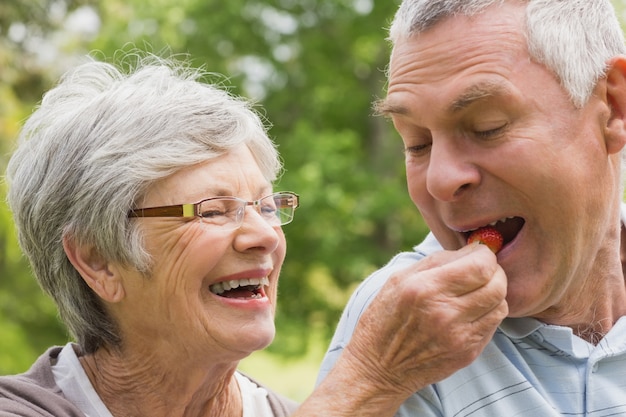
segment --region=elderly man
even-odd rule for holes
[[[622,208],[621,154],[626,140],[626,60],[622,33],[609,0],[404,0],[389,31],[392,43],[387,96],[376,105],[380,114],[390,117],[405,146],[408,192],[433,233],[412,252],[402,253],[362,283],[347,306],[322,367],[320,381],[340,356],[371,299],[386,297],[390,287],[409,281],[414,291],[412,305],[404,305],[404,317],[421,323],[402,330],[422,334],[413,356],[405,358],[406,372],[414,375],[411,383],[398,388],[416,390],[400,407],[396,416],[626,416],[626,294],[623,260],[626,256],[626,210]],[[503,242],[495,255],[466,244],[472,233],[490,233]],[[489,332],[481,314],[504,308],[496,301],[503,296],[509,315]],[[483,292],[484,305],[466,302],[478,291]],[[391,397],[387,409],[397,408]]]

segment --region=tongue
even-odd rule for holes
[[[227,298],[250,298],[254,297],[257,293],[253,286],[245,286],[243,287],[239,287],[235,289],[228,290],[220,295]]]

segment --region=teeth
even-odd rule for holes
[[[211,292],[217,295],[224,293],[226,291],[244,286],[269,286],[269,280],[266,276],[262,278],[255,278],[236,280],[225,281],[211,285],[209,288]],[[260,298],[261,294],[257,294],[251,298]]]
[[[498,220],[491,223],[490,224],[491,226],[495,226],[498,223],[503,223],[510,219],[514,218],[511,216],[512,217],[508,217],[502,218]]]
[[[510,219],[512,219],[515,217],[513,216],[508,216],[510,217],[505,217],[495,221],[494,221],[488,224],[491,226],[494,226],[499,223],[503,223]],[[477,230],[481,227],[478,228],[464,231],[465,232],[471,232],[475,230]]]

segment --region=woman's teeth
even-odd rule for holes
[[[217,295],[220,295],[227,291],[241,287],[250,286],[258,287],[261,286],[269,286],[269,280],[266,276],[262,278],[255,278],[235,280],[225,281],[211,285],[209,288],[211,292]]]

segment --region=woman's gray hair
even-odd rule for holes
[[[83,349],[90,353],[105,345],[115,348],[121,342],[117,327],[94,292],[89,288],[67,258],[62,243],[64,237],[68,236],[79,245],[91,245],[105,259],[133,267],[147,275],[151,261],[144,248],[140,229],[126,215],[153,184],[183,168],[215,158],[242,144],[250,148],[264,176],[271,182],[277,179],[281,165],[275,146],[268,136],[264,121],[249,102],[230,94],[223,88],[206,82],[206,77],[213,75],[192,67],[183,60],[150,56],[127,55],[120,64],[129,67],[127,72],[111,64],[92,61],[77,67],[64,75],[57,86],[45,94],[40,105],[25,124],[7,169],[8,199],[17,227],[19,241],[41,286],[55,301],[62,319]]]
[[[532,58],[554,72],[576,107],[581,107],[588,102],[597,81],[605,75],[607,61],[613,57],[626,52],[622,30],[609,0],[404,0],[394,18],[389,33],[389,38],[393,44],[427,30],[446,17],[454,15],[475,15],[488,7],[514,1],[527,3],[526,16],[526,33],[529,53]]]

